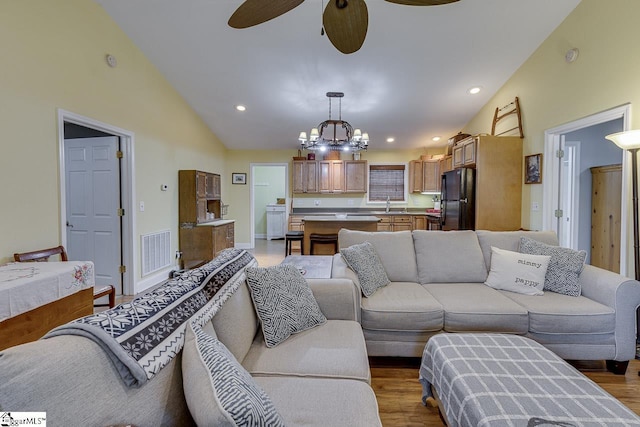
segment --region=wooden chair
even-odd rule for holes
[[[61,261],[69,261],[65,250],[63,246],[57,246],[57,247],[22,253],[14,253],[14,260],[18,262],[47,262],[51,256],[59,255]],[[94,287],[93,296],[95,300],[102,297],[107,296],[109,300],[108,304],[94,304],[95,307],[107,306],[112,309],[115,305],[115,289],[111,284],[99,287]]]

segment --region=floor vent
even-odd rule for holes
[[[160,232],[142,235],[141,250],[142,276],[144,276],[167,267],[171,265],[171,239],[170,230]]]

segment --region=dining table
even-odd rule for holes
[[[93,313],[93,288],[95,284],[95,271],[93,261],[61,261],[59,262],[15,262],[0,266],[0,349],[38,339],[51,329],[74,319]]]

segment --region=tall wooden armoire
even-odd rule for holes
[[[591,229],[591,255],[590,264],[619,274],[620,267],[621,206],[622,166],[619,164],[591,168],[592,178],[592,206]]]

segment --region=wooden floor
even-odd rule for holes
[[[420,363],[420,358],[389,358],[371,357],[370,361],[372,380],[372,385],[378,401],[380,416],[384,427],[396,427],[443,426],[436,408],[426,407],[421,404],[421,386],[418,380],[418,374]],[[632,360],[625,376],[615,375],[606,371],[603,362],[572,362],[578,369],[635,412],[640,415],[640,378],[638,374],[640,367],[640,360]],[[261,266],[278,265],[284,258],[284,240],[256,240],[256,248],[251,250]],[[118,297],[118,303],[130,298]]]

